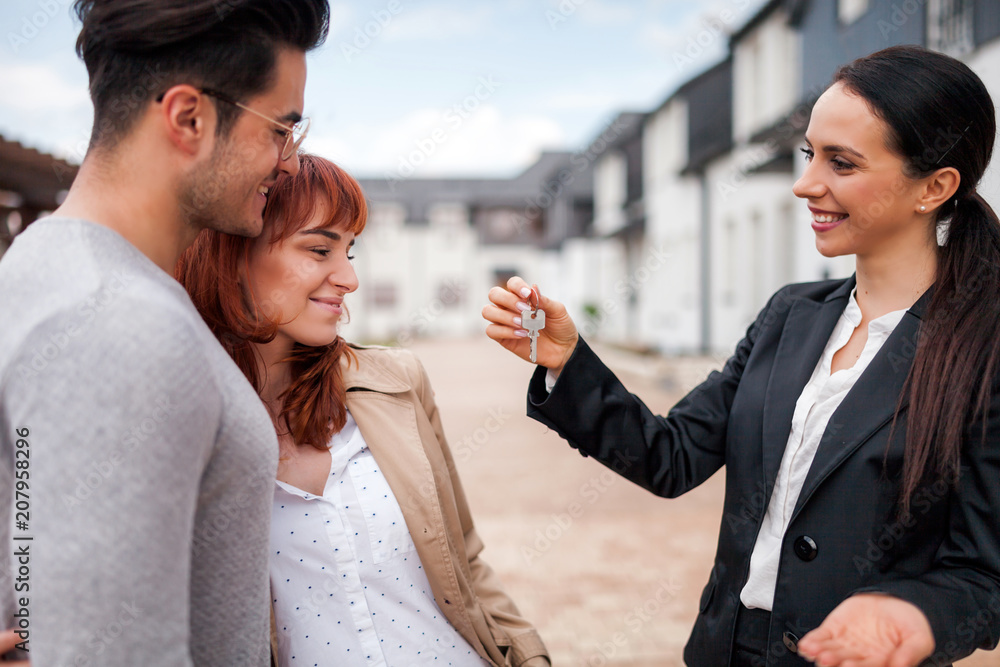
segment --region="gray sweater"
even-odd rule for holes
[[[269,612],[267,545],[278,448],[270,418],[255,392],[204,324],[181,286],[113,230],[86,221],[48,218],[35,223],[19,236],[0,262],[0,627],[27,625],[32,667],[55,665],[264,665],[268,664]]]

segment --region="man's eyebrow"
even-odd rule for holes
[[[289,113],[282,116],[278,119],[284,123],[290,125],[294,125],[301,121],[303,117],[301,113],[297,111],[293,111]]]
[[[301,231],[302,234],[319,235],[326,237],[334,241],[339,241],[342,239],[341,235],[324,228],[314,228]]]

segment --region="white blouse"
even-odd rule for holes
[[[868,339],[860,356],[853,367],[831,373],[834,354],[846,345],[855,329],[862,322],[862,315],[853,290],[847,305],[838,322],[810,379],[796,402],[790,433],[766,513],[751,556],[749,578],[741,593],[740,599],[747,608],[772,609],[782,542],[803,485],[829,420],[838,407],[903,317],[906,309],[891,312],[871,321],[868,327]]]
[[[428,665],[475,667],[489,665],[452,626],[438,607],[397,500],[381,472],[352,416],[348,414],[346,426],[331,439],[331,470],[322,496],[315,496],[283,482],[276,481],[271,530],[270,580],[278,633],[278,660],[281,667],[345,665],[358,667]]]

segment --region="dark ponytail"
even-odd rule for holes
[[[963,443],[972,421],[984,419],[981,432],[975,432],[983,447],[986,435],[985,416],[988,409],[1000,347],[1000,219],[975,189],[990,161],[996,133],[993,102],[981,80],[966,65],[950,57],[918,47],[892,47],[855,61],[839,70],[834,79],[865,99],[874,113],[888,125],[888,147],[904,158],[908,177],[923,178],[946,166],[957,170],[962,180],[954,197],[941,207],[936,218],[946,240],[939,248],[937,274],[929,306],[923,318],[912,365],[902,396],[909,398],[903,474],[899,507],[901,515],[908,515],[914,493],[924,485],[939,480],[958,484]]]

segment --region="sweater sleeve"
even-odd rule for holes
[[[7,427],[27,432],[30,517],[23,535],[31,535],[29,565],[30,655],[33,665],[94,664],[170,666],[191,664],[189,608],[192,537],[201,475],[214,445],[221,413],[221,397],[197,339],[184,319],[123,297],[83,326],[56,317],[43,324],[8,368],[1,401]]]

